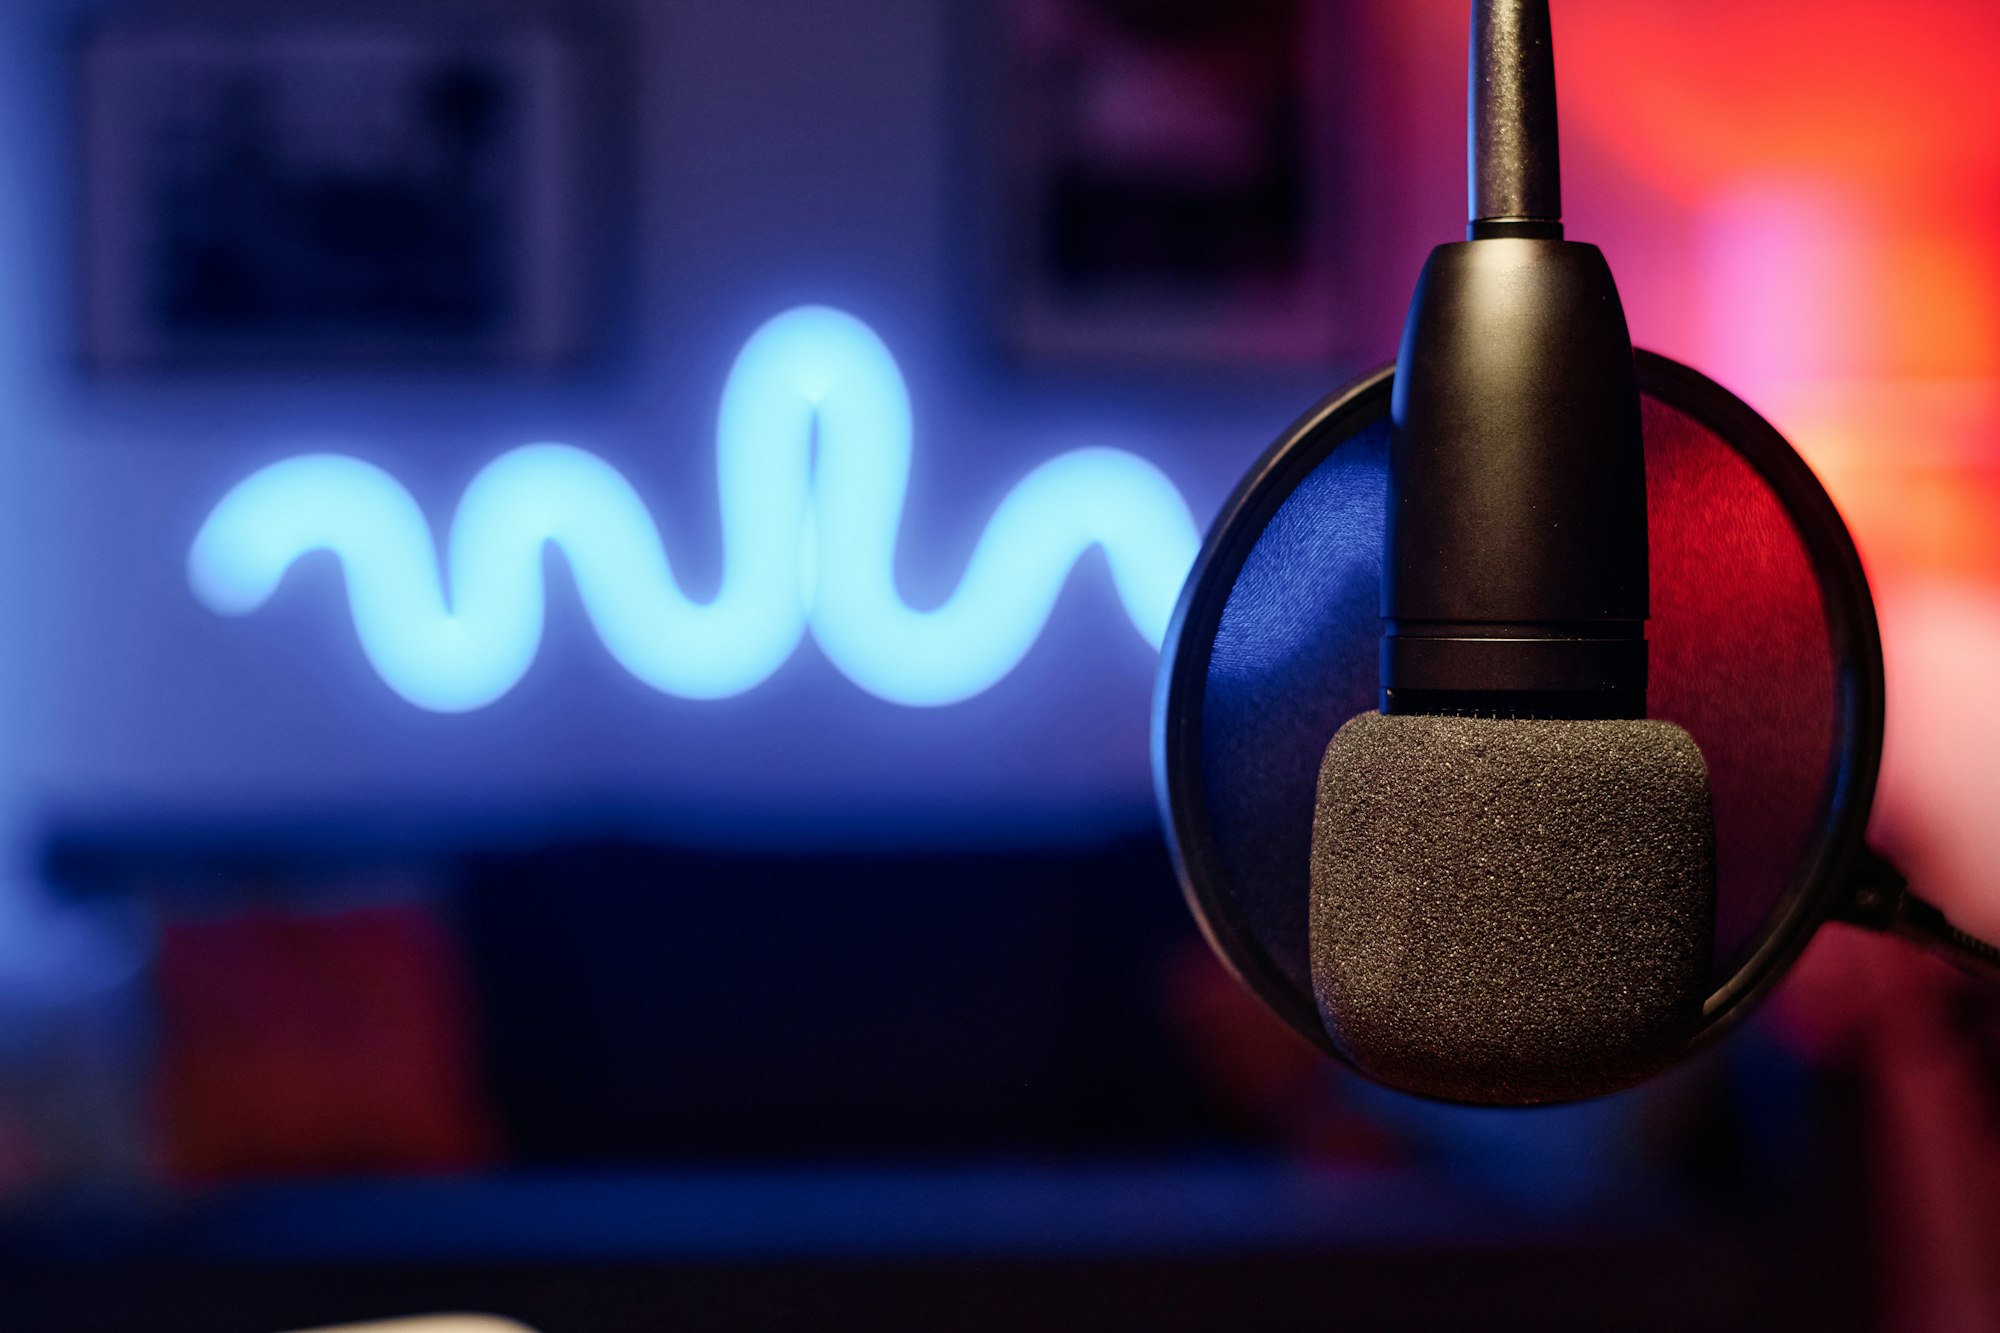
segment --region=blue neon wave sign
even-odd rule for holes
[[[214,612],[238,617],[260,609],[303,555],[330,550],[343,568],[354,626],[372,668],[405,700],[429,710],[460,713],[492,704],[524,678],[538,650],[544,626],[543,547],[563,552],[597,634],[623,668],[664,694],[714,700],[749,691],[779,670],[809,631],[836,667],[863,689],[898,704],[935,707],[984,692],[1014,669],[1038,638],[1074,565],[1094,545],[1106,552],[1119,598],[1134,628],[1157,648],[1198,545],[1198,532],[1184,499],[1157,467],[1125,451],[1086,447],[1038,465],[1001,501],[951,598],[933,611],[912,610],[897,593],[892,574],[913,449],[906,381],[888,348],[864,322],[834,309],[807,305],[776,316],[756,331],[738,355],[723,390],[717,440],[724,576],[712,601],[692,602],[675,581],[651,513],[627,479],[595,454],[557,443],[510,450],[478,472],[459,503],[449,534],[443,574],[427,518],[406,488],[385,470],[351,456],[308,453],[265,467],[231,489],[203,523],[188,556],[192,590]]]

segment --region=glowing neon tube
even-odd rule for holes
[[[596,455],[556,443],[510,450],[476,474],[455,512],[442,574],[428,522],[411,494],[388,472],[351,456],[307,454],[265,467],[230,490],[205,521],[189,552],[189,577],[196,596],[220,615],[246,615],[262,607],[302,555],[331,550],[343,567],[354,626],[371,665],[390,687],[415,705],[445,713],[479,709],[506,694],[527,673],[541,642],[545,611],[541,550],[552,544],[566,557],[594,628],[617,662],[651,687],[682,698],[717,699],[747,691],[772,676],[810,632],[837,667],[863,689],[898,704],[945,705],[981,693],[1011,672],[1037,639],[1073,566],[1092,545],[1105,550],[1121,602],[1137,631],[1157,648],[1198,545],[1198,532],[1182,496],[1155,466],[1125,451],[1091,448],[1060,455],[1032,470],[999,505],[951,598],[935,611],[913,611],[896,592],[892,570],[911,464],[911,410],[905,381],[889,350],[866,324],[832,308],[800,306],[765,323],[739,352],[724,389],[716,439],[725,573],[712,601],[691,602],[674,579],[652,515],[626,478]]]

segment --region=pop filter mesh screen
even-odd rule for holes
[[[1778,495],[1743,455],[1705,425],[1651,396],[1644,403],[1652,579],[1650,716],[1676,723],[1692,734],[1710,767],[1717,850],[1716,978],[1729,978],[1754,949],[1810,858],[1830,804],[1842,745],[1838,654],[1809,550]],[[1201,705],[1201,784],[1215,866],[1242,925],[1294,987],[1312,993],[1306,944],[1311,833],[1319,768],[1327,743],[1343,722],[1376,706],[1383,522],[1390,423],[1377,415],[1313,467],[1270,517],[1229,589],[1211,651]]]

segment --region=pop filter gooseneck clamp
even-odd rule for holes
[[[1899,938],[1929,953],[1967,975],[1986,982],[2000,984],[2000,947],[1957,928],[1940,909],[1910,891],[1905,877],[1890,861],[1870,849],[1859,859],[1845,906],[1836,912],[1836,920]]]

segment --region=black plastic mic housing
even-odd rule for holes
[[[1646,710],[1648,583],[1645,473],[1635,362],[1612,272],[1597,247],[1565,240],[1511,236],[1441,245],[1432,253],[1417,287],[1399,353],[1394,389],[1384,580],[1381,703],[1382,712],[1560,718],[1644,718]]]

